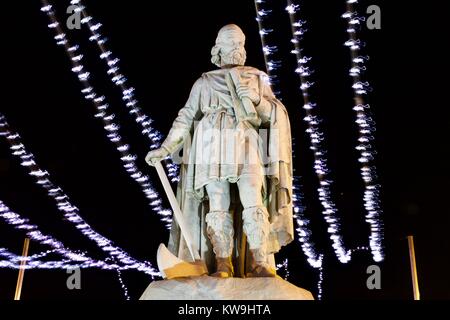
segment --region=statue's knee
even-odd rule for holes
[[[262,193],[257,189],[252,189],[250,187],[246,188],[239,188],[240,198],[242,205],[245,209],[253,207],[259,207],[263,205],[263,200]]]
[[[230,198],[229,194],[213,193],[212,194],[208,194],[209,199],[210,211],[227,211],[229,210],[230,202]]]
[[[238,181],[239,195],[242,204],[245,209],[252,207],[258,207],[263,205],[262,186],[262,181],[260,177],[256,176],[250,176],[248,177],[243,177]]]
[[[209,199],[210,211],[228,211],[230,204],[230,197],[229,188],[228,184],[220,183],[211,183],[206,186],[207,193]]]

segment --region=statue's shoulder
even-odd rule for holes
[[[241,66],[237,68],[241,68],[244,72],[246,72],[263,73],[264,73],[264,72],[254,67],[250,66]]]
[[[205,79],[202,74],[201,76],[197,78],[198,79],[194,82],[193,86],[193,89],[199,89],[201,88],[203,84]]]
[[[248,73],[260,76],[265,76],[266,74],[266,73],[254,67],[250,66],[239,66],[234,68],[242,73]]]
[[[202,73],[201,79],[207,79],[209,77],[218,76],[222,75],[226,73],[224,69],[215,69],[217,70],[213,70]]]

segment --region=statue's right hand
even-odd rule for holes
[[[155,166],[156,163],[159,162],[165,158],[169,155],[169,153],[166,149],[162,148],[157,148],[159,149],[152,150],[148,153],[145,159],[146,162],[151,166]]]

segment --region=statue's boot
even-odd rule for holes
[[[270,231],[270,224],[268,219],[269,215],[266,207],[262,206],[257,206],[253,207],[247,208],[242,212],[243,220],[243,227],[246,234],[252,257],[252,269],[250,273],[247,273],[247,277],[276,277],[276,272],[274,268],[272,268],[268,262],[267,248],[267,244]]]
[[[223,278],[233,277],[234,273],[231,257],[232,255],[234,236],[234,231],[232,215],[227,211],[214,211],[206,214],[207,233],[213,247],[216,258],[216,272],[212,273],[211,276]]]
[[[267,255],[264,251],[266,250],[258,249],[252,249],[254,250],[250,250],[252,257],[253,262],[252,265],[252,271],[248,273],[247,272],[247,277],[276,277],[276,270],[267,263]]]
[[[220,278],[224,278],[233,277],[234,273],[234,269],[232,263],[231,257],[223,258],[218,257],[217,259],[216,257],[216,272],[212,274],[211,275],[211,276]]]

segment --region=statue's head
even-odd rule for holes
[[[241,29],[237,25],[233,24],[229,24],[221,28],[218,34],[215,45],[211,51],[212,58],[211,59],[212,63],[219,67],[222,67],[228,65],[244,65],[246,58],[246,52],[244,47],[245,43],[245,35]]]

